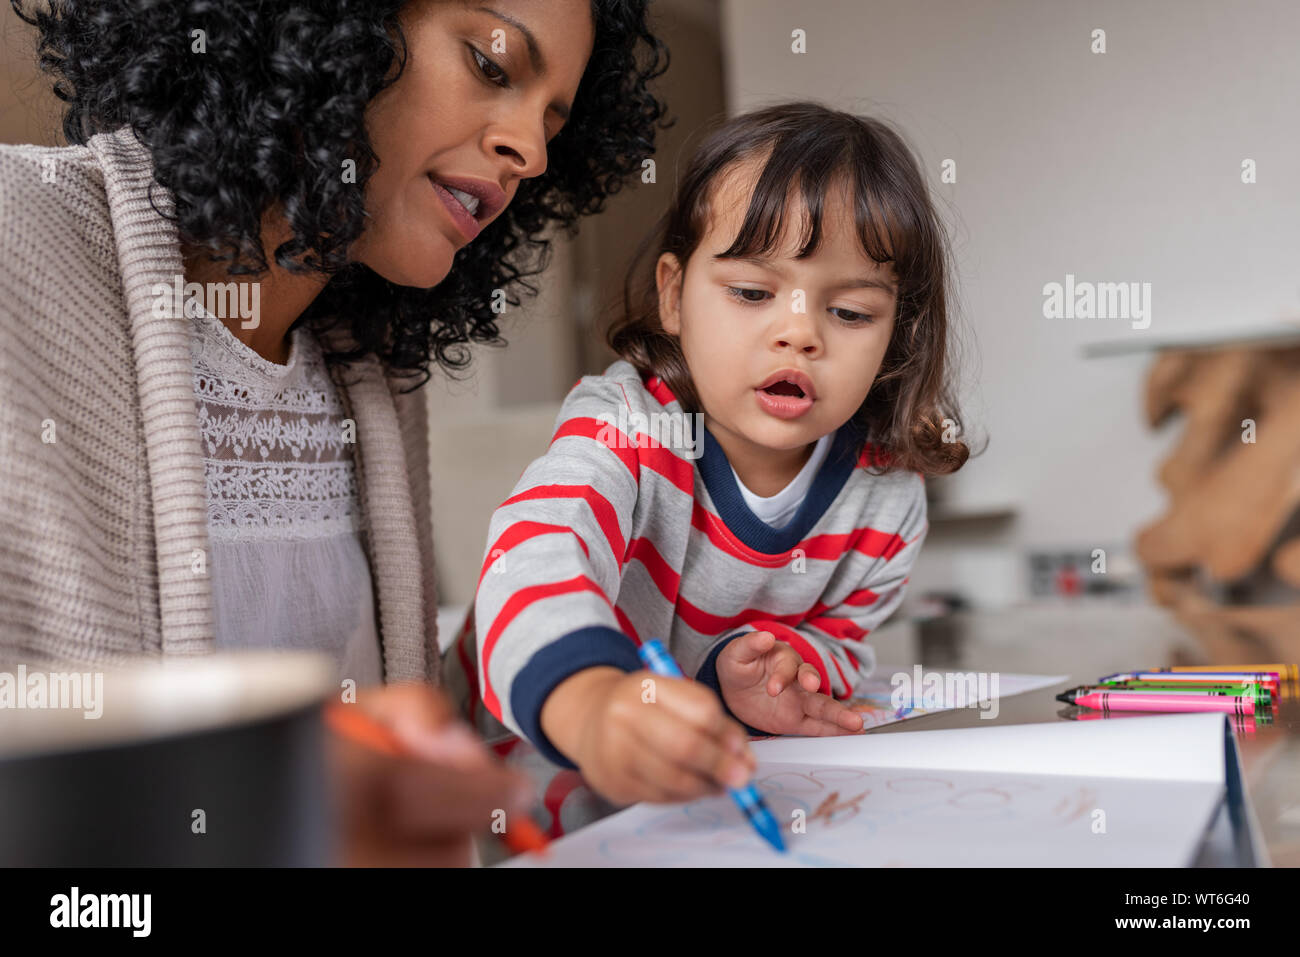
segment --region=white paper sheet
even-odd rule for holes
[[[520,855],[503,866],[1185,866],[1191,863],[1224,789],[1225,717],[1214,714],[1182,714],[1135,718],[1120,722],[1057,723],[824,738],[786,738],[753,744],[761,765],[755,780],[774,815],[785,827],[789,853],[782,856],[763,843],[727,796],[676,805],[637,805],[553,843],[547,856]]]
[[[891,666],[878,664],[872,676],[855,687],[849,706],[863,716],[864,733],[874,728],[962,706],[976,707],[995,716],[999,708],[991,701],[1063,683],[1069,675],[1042,675],[998,672],[996,690],[986,671],[984,688],[988,693],[978,700],[943,703],[946,694],[936,696],[939,701],[928,701],[924,688],[925,675],[941,676],[946,684],[948,674],[972,674],[951,669],[928,669],[922,666]],[[906,691],[916,693],[916,699],[905,701],[904,707],[897,707],[895,675],[906,676]],[[973,686],[958,682],[955,691]],[[905,699],[909,696],[905,693],[900,696]]]
[[[1199,713],[1130,717],[1122,721],[1058,722],[817,738],[783,737],[754,742],[751,746],[760,762],[795,762],[831,766],[989,771],[1076,776],[1224,782],[1223,715]]]

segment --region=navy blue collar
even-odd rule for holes
[[[831,446],[798,510],[786,526],[776,529],[763,522],[747,507],[725,452],[705,426],[703,449],[697,464],[706,487],[720,518],[740,541],[761,554],[778,554],[789,550],[805,537],[837,496],[856,466],[857,457],[854,453],[857,437],[851,424],[847,423],[835,432]]]

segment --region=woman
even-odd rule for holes
[[[0,147],[3,273],[8,293],[0,303],[0,525],[0,658],[34,667],[53,662],[116,663],[138,655],[186,655],[251,644],[322,649],[356,682],[437,681],[436,607],[422,386],[433,362],[450,371],[468,365],[467,343],[500,341],[494,317],[546,264],[544,230],[598,211],[650,153],[662,107],[645,85],[667,67],[662,46],[647,28],[644,1],[536,0],[288,3],[55,3],[48,14],[11,0],[19,16],[40,28],[40,59],[65,103],[66,148]],[[404,696],[383,715],[411,733],[445,723],[446,708]]]

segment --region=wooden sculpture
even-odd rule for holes
[[[1146,569],[1152,598],[1169,609],[1200,639],[1212,661],[1291,661],[1300,653],[1300,345],[1168,350],[1159,355],[1147,379],[1146,416],[1153,428],[1180,411],[1187,421],[1180,442],[1157,473],[1171,499],[1167,514],[1138,534],[1136,554]]]

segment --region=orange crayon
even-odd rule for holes
[[[1282,679],[1293,682],[1300,681],[1300,665],[1294,664],[1263,664],[1247,665],[1214,665],[1192,666],[1176,666],[1157,670],[1175,672],[1276,672]]]
[[[357,707],[336,703],[326,705],[324,714],[327,725],[336,733],[356,743],[390,757],[414,756],[408,747],[388,727]],[[528,817],[517,816],[508,829],[500,835],[508,847],[514,854],[533,851],[545,854],[549,841],[539,827]]]

